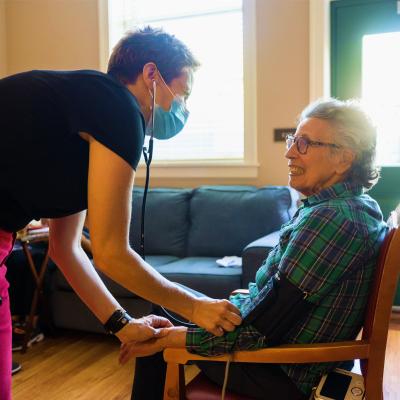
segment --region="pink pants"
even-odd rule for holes
[[[5,260],[10,253],[13,247],[14,237],[12,233],[5,232],[0,229],[0,295],[1,299],[0,310],[0,400],[11,400],[11,371],[12,357],[11,353],[12,339],[11,319],[10,312],[8,290],[8,283],[5,276],[6,272]]]

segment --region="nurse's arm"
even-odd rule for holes
[[[92,137],[88,139],[90,144],[88,197],[89,224],[94,260],[96,266],[112,279],[136,294],[154,303],[162,305],[192,321],[214,334],[218,336],[222,335],[224,330],[232,331],[241,321],[237,308],[227,300],[216,300],[208,298],[197,298],[191,294],[166,279],[148,264],[130,247],[128,238],[131,215],[131,196],[135,172],[128,163]]]
[[[50,256],[61,270],[72,287],[82,300],[102,323],[104,324],[115,310],[122,308],[105,286],[96,271],[86,254],[81,247],[80,241],[83,223],[86,211],[60,218],[50,220],[50,231],[49,244]],[[159,334],[163,334],[162,330],[159,331],[153,328],[163,327],[169,325],[167,320],[157,319],[137,319],[124,326],[116,335],[122,342],[147,340],[155,337]]]

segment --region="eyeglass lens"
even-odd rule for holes
[[[288,136],[286,139],[286,145],[287,149],[290,149],[293,144],[296,144],[297,150],[298,150],[300,154],[305,154],[307,151],[308,146],[308,142],[306,138],[300,137],[302,136],[296,137],[292,136]]]
[[[305,154],[307,151],[308,145],[308,141],[307,139],[302,137],[298,137],[296,143],[297,144],[297,148],[300,154]]]

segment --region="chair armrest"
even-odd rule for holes
[[[183,365],[192,360],[199,361],[234,362],[269,363],[283,364],[286,363],[307,363],[320,362],[343,361],[354,359],[366,359],[370,351],[370,346],[367,341],[353,341],[329,343],[290,345],[285,345],[253,351],[240,351],[230,354],[214,357],[204,357],[190,353],[185,348],[169,348],[164,350],[164,359],[167,363],[167,368],[165,385],[164,390],[164,400],[176,400],[185,398],[185,387]]]
[[[365,341],[359,339],[354,341],[348,341],[329,343],[285,345],[268,348],[252,351],[238,351],[234,353],[211,357],[205,357],[190,353],[186,349],[180,348],[169,348],[164,350],[164,360],[168,363],[185,364],[189,361],[193,360],[225,362],[230,359],[233,362],[270,363],[309,363],[339,361],[343,361],[351,359],[364,359],[368,357],[370,345]]]
[[[279,230],[271,233],[252,242],[245,247],[242,253],[242,278],[241,287],[247,287],[250,282],[254,282],[256,273],[260,266],[267,256],[270,250],[278,244],[279,238]]]

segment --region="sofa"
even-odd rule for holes
[[[226,298],[232,290],[247,286],[249,282],[254,280],[255,273],[271,247],[277,243],[279,230],[282,224],[289,220],[296,210],[297,196],[296,191],[284,186],[269,186],[257,188],[252,186],[203,186],[195,189],[149,188],[145,213],[145,258],[148,263],[169,280],[182,284],[215,298]],[[49,301],[54,327],[83,330],[94,332],[104,332],[102,326],[72,290],[58,269],[51,271]],[[138,317],[148,314],[151,308],[151,304],[99,273],[111,292],[131,315]],[[139,250],[140,243],[141,210],[143,195],[143,188],[134,188],[132,196],[132,214],[129,240],[135,251]],[[220,267],[215,261],[220,258],[233,255],[242,257],[242,266],[228,267]]]

